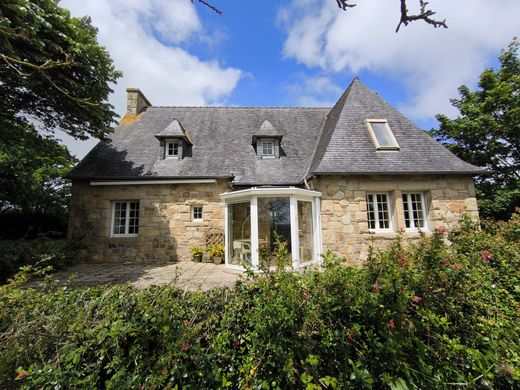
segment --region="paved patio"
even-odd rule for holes
[[[199,289],[206,290],[217,287],[232,286],[240,276],[240,272],[228,269],[221,265],[216,265],[211,263],[179,262],[178,263],[156,264],[126,263],[119,264],[103,263],[77,264],[51,275],[59,284],[66,284],[70,279],[73,285],[86,286],[91,286],[105,284],[118,284],[130,282],[137,288],[145,288],[152,285],[158,285],[171,284],[182,289],[190,291]],[[37,281],[33,281],[28,285],[34,285]]]

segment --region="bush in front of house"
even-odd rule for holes
[[[76,262],[78,250],[80,246],[77,242],[64,239],[49,238],[44,235],[34,239],[18,239],[14,240],[6,239],[0,239],[0,284],[16,273],[21,267],[38,268],[43,268],[51,266],[55,269],[59,269],[65,266]]]
[[[287,272],[267,272],[261,275],[251,274],[232,288],[190,293],[169,287],[154,287],[139,291],[128,285],[90,288],[57,288],[49,282],[42,291],[6,286],[0,287],[0,387],[52,388],[58,385],[63,388],[151,389],[168,388],[197,389],[237,388],[319,389],[364,388],[420,389],[474,388],[518,388],[520,377],[519,318],[520,218],[518,214],[507,224],[495,224],[482,231],[470,220],[462,221],[459,228],[447,233],[442,228],[414,245],[398,239],[388,250],[372,254],[366,267],[354,269],[332,254],[326,254],[323,272],[311,271],[302,274]],[[445,244],[446,235],[453,243]]]

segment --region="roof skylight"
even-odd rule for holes
[[[370,134],[375,146],[377,150],[392,150],[396,151],[400,149],[400,148],[388,123],[386,119],[367,119],[366,123]]]

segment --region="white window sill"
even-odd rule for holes
[[[369,233],[373,234],[390,233],[396,233],[396,231],[392,229],[368,229]]]
[[[112,234],[111,233],[110,238],[133,238],[138,237],[138,234]]]

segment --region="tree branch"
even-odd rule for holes
[[[415,15],[409,15],[407,7],[407,0],[400,0],[400,9],[401,15],[399,23],[396,29],[396,34],[404,23],[405,27],[410,23],[417,20],[422,20],[429,24],[434,26],[435,28],[440,27],[448,28],[445,20],[439,21],[441,20],[432,19],[432,16],[436,14],[436,12],[426,8],[429,3],[423,0],[419,0],[420,8],[420,12]],[[340,9],[344,10],[357,6],[348,2],[352,0],[336,0],[337,5]]]
[[[351,8],[356,6],[358,4],[349,4],[348,1],[350,0],[336,0],[338,7],[344,10],[348,9],[346,8]]]
[[[211,4],[203,0],[198,0],[198,2],[204,5],[212,10],[218,14],[221,15],[223,14],[223,12]],[[193,0],[190,1],[193,3]]]
[[[431,25],[435,28],[441,27],[448,28],[444,20],[441,21],[430,18],[437,13],[429,9],[427,11],[426,7],[429,3],[423,0],[419,0],[420,6],[420,12],[415,15],[408,15],[407,0],[400,0],[401,17],[396,29],[396,34],[403,23],[406,27],[410,23],[417,20],[422,20]]]

